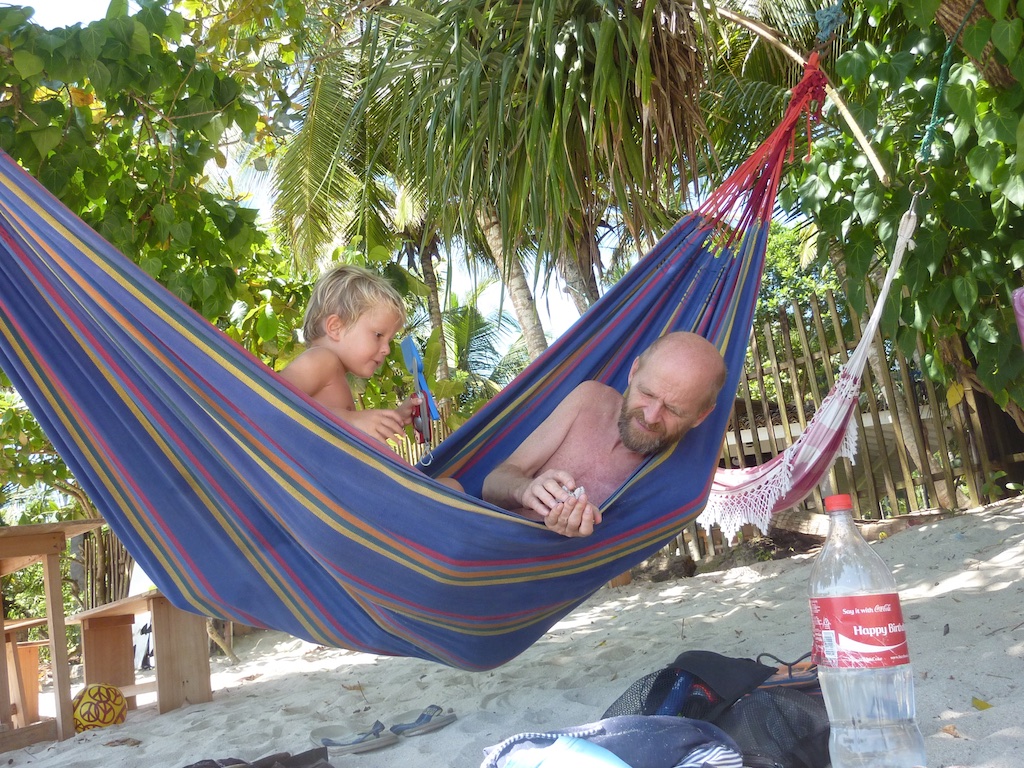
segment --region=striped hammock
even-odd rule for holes
[[[795,90],[783,121],[762,146],[515,381],[440,447],[427,471],[459,477],[469,493],[454,493],[391,453],[368,444],[351,428],[299,393],[117,252],[7,157],[0,158],[0,364],[117,537],[173,604],[202,615],[281,630],[313,642],[381,654],[414,656],[468,669],[490,669],[516,656],[603,584],[662,547],[701,512],[708,497],[749,337],[770,220],[781,173],[805,108],[824,99],[824,76],[812,67]],[[595,378],[622,390],[634,355],[671,329],[697,331],[721,349],[730,373],[718,405],[710,417],[675,447],[649,460],[605,505],[603,525],[590,538],[568,539],[477,499],[482,481],[579,381]]]

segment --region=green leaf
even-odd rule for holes
[[[1018,82],[1024,81],[1024,52],[1018,52],[1017,56],[1012,60],[1009,66],[1011,72]]]
[[[957,301],[965,315],[970,315],[972,309],[978,301],[978,287],[977,283],[971,274],[954,276],[952,283],[952,289]]]
[[[84,175],[84,183],[86,196],[93,200],[98,200],[104,197],[105,192],[109,185],[109,180],[104,174],[91,172]]]
[[[1024,241],[1017,240],[1010,246],[1009,255],[1009,263],[1012,269],[1017,270],[1024,268]]]
[[[1010,0],[984,0],[984,4],[985,8],[994,19],[1003,19],[1006,15],[1007,11],[1010,6]]]
[[[1020,48],[1022,36],[1024,32],[1024,22],[1019,17],[1011,20],[1002,20],[995,23],[992,33],[992,41],[997,50],[1005,56],[1008,60],[1012,60]]]
[[[128,0],[111,0],[108,6],[107,12],[105,16],[106,19],[114,19],[128,15]]]
[[[170,231],[172,238],[177,242],[183,245],[189,245],[192,235],[192,228],[190,223],[186,221],[180,221],[171,226]]]
[[[901,4],[908,19],[922,29],[925,30],[929,29],[933,23],[938,10],[941,5],[941,0],[902,0]]]
[[[948,315],[953,295],[952,287],[949,281],[944,280],[933,284],[932,289],[926,298],[927,298],[928,315],[927,319],[930,323],[935,317],[943,317]]]
[[[845,263],[851,276],[856,279],[852,282],[858,282],[860,278],[868,273],[875,253],[875,240],[864,228],[856,228],[850,232],[843,251]]]
[[[987,188],[992,184],[992,177],[994,172],[1003,159],[1003,154],[999,145],[992,143],[976,146],[967,153],[966,160],[969,170],[978,181]]]
[[[234,114],[235,122],[242,131],[247,134],[251,134],[254,130],[259,119],[259,111],[254,104],[242,103]]]
[[[206,274],[197,282],[197,293],[202,299],[207,299],[213,296],[218,290],[220,286],[220,282],[213,276]]]
[[[45,158],[61,141],[62,137],[62,133],[61,129],[55,126],[47,126],[41,130],[31,131],[31,137],[41,157]]]
[[[107,37],[107,35],[99,29],[99,25],[93,24],[85,28],[79,37],[79,41],[82,47],[83,58],[88,62],[93,63],[99,56]]]
[[[984,16],[976,22],[966,27],[963,32],[961,39],[964,50],[975,59],[979,60],[983,59],[986,46],[991,39],[994,20]]]
[[[902,278],[911,296],[918,296],[930,282],[931,278],[928,265],[924,260],[916,257],[916,251],[912,251],[906,256],[902,270]]]
[[[915,56],[907,51],[902,51],[897,53],[892,57],[891,62],[892,66],[897,70],[899,78],[899,82],[903,82],[913,70],[915,65]]]
[[[1019,123],[1018,114],[1006,111],[993,112],[985,115],[977,123],[979,142],[992,141],[1012,145],[1016,140],[1016,130]]]
[[[161,35],[164,31],[164,26],[167,20],[167,15],[163,9],[155,5],[150,4],[143,7],[135,17],[138,20],[144,25],[149,32],[155,35]]]
[[[866,81],[870,73],[871,69],[869,62],[862,52],[858,50],[852,50],[844,53],[838,57],[835,63],[835,72],[845,80],[849,80],[853,85],[858,85]]]
[[[15,69],[22,78],[27,80],[41,73],[44,69],[44,64],[43,59],[35,54],[25,50],[19,49],[13,55],[13,64]]]
[[[279,326],[279,322],[272,306],[267,305],[262,312],[258,316],[255,325],[257,333],[261,341],[268,341],[276,338]]]
[[[149,30],[140,20],[134,20],[131,42],[131,53],[136,56],[141,55],[148,55],[151,51],[151,43]]]
[[[830,187],[822,178],[815,174],[807,177],[800,185],[799,190],[799,194],[802,199],[809,202],[820,203],[824,201],[828,198]]]
[[[995,344],[1000,336],[993,322],[990,314],[978,318],[968,333],[968,337],[972,343],[972,347],[978,350],[984,349],[986,346]],[[980,354],[976,352],[979,363],[986,362]]]
[[[958,197],[947,200],[943,206],[943,215],[949,224],[971,230],[984,230],[990,226],[991,216],[986,214],[987,206],[977,198],[968,196],[965,200]]]
[[[1019,208],[1024,208],[1024,180],[1019,173],[1010,174],[1000,190],[1008,200]]]
[[[866,184],[859,187],[854,194],[854,207],[861,218],[862,222],[866,225],[873,223],[877,219],[882,207],[882,195],[878,187],[873,184]]]
[[[871,77],[878,83],[887,86],[892,87],[899,84],[900,80],[899,74],[895,67],[885,61],[875,66],[871,73]]]
[[[956,83],[949,83],[945,91],[946,101],[952,111],[960,118],[973,123],[977,113],[977,97],[973,83],[962,84]]]
[[[1014,161],[1014,171],[1020,173],[1024,168],[1024,114],[1018,122],[1016,133],[1016,145],[1018,149]]]
[[[165,226],[170,227],[173,222],[175,217],[174,208],[169,204],[164,203],[154,206],[152,212],[154,220],[160,224]]]
[[[87,67],[88,77],[97,93],[105,96],[109,88],[111,79],[110,71],[106,65],[99,61],[95,61]]]
[[[139,266],[152,278],[157,279],[162,272],[163,264],[160,258],[154,256],[150,256],[143,259],[139,262]]]
[[[166,24],[163,33],[165,38],[172,40],[180,40],[183,35],[185,27],[185,19],[179,12],[174,11],[167,14]]]

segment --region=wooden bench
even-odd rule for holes
[[[110,603],[68,617],[68,623],[82,625],[82,654],[86,684],[109,684],[118,687],[126,697],[130,708],[136,707],[136,696],[156,690],[158,711],[162,713],[178,708],[187,702],[193,704],[210,701],[212,697],[210,674],[209,640],[204,617],[175,608],[160,592],[156,589]],[[133,627],[135,616],[150,612],[155,660],[155,683],[136,684]]]

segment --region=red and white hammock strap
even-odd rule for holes
[[[869,318],[859,343],[838,375],[835,384],[798,439],[767,463],[754,467],[739,469],[720,469],[716,472],[707,506],[697,521],[707,530],[717,524],[728,541],[746,524],[752,524],[767,533],[773,514],[798,504],[809,495],[830,469],[835,460],[841,456],[855,462],[857,443],[857,422],[852,417],[858,406],[863,370],[878,327],[891,284],[902,263],[905,252],[913,247],[912,237],[917,225],[916,203],[918,196],[916,192],[909,208],[902,217],[890,266],[880,289],[875,307]]]

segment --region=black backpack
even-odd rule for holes
[[[775,658],[763,654],[758,660],[728,657],[709,651],[688,651],[679,655],[672,664],[635,681],[604,713],[603,718],[627,715],[674,715],[712,722],[731,736],[741,748],[747,768],[825,768],[829,765],[828,744],[829,734],[828,719],[813,667],[796,663],[771,666],[760,663],[761,658]]]

